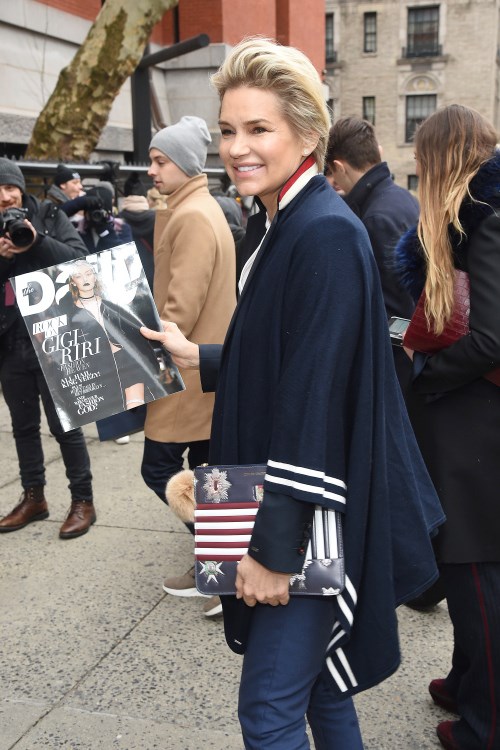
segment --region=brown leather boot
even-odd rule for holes
[[[66,519],[60,529],[59,536],[62,539],[68,539],[77,537],[87,533],[90,527],[96,520],[96,515],[93,502],[73,500]]]
[[[18,504],[9,514],[0,520],[0,532],[8,532],[20,529],[32,522],[45,519],[49,516],[48,508],[46,500],[44,496],[44,486],[36,486],[24,489]]]

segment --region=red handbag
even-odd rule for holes
[[[403,346],[416,351],[432,354],[449,346],[470,333],[469,321],[470,309],[470,287],[468,274],[461,270],[455,269],[454,298],[454,310],[442,333],[438,335],[429,329],[425,313],[425,288],[418,301],[414,312],[403,339]],[[485,378],[500,386],[500,367],[484,375]]]

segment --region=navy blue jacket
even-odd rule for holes
[[[419,215],[418,201],[407,191],[394,183],[386,161],[374,166],[364,174],[345,198],[346,203],[361,220],[368,232],[380,276],[386,309],[388,317],[395,316],[410,318],[414,308],[412,297],[404,287],[395,269],[394,253],[397,242],[406,231],[417,223]]]
[[[98,235],[93,231],[91,226],[85,223],[80,233],[89,254],[112,248],[122,244],[125,244],[133,241],[132,231],[129,226],[125,222],[118,218],[109,219],[107,229]]]
[[[334,690],[344,696],[369,687],[392,673],[399,664],[396,605],[425,589],[438,575],[428,532],[443,521],[443,514],[414,439],[396,378],[378,272],[365,228],[319,174],[284,208],[277,212],[243,290],[222,350],[201,347],[201,374],[206,383],[220,358],[210,449],[210,464],[268,463],[262,511],[268,506],[269,521],[278,538],[281,526],[289,527],[284,498],[300,529],[305,517],[291,509],[317,504],[342,512],[347,586],[337,600],[336,622],[325,666]],[[251,627],[251,609],[230,597],[223,597],[226,636],[231,647],[239,651],[233,640],[245,640],[245,627]],[[274,543],[255,530],[250,546],[263,547],[261,560],[268,560],[266,546]],[[290,530],[289,548],[296,547],[296,533]]]
[[[394,183],[386,162],[382,162],[374,166],[364,174],[345,198],[346,202],[363,223],[368,233],[379,272],[387,315],[410,319],[414,309],[413,299],[402,283],[395,269],[395,247],[402,235],[419,220],[419,208],[417,200],[407,191]],[[411,378],[411,362],[401,347],[393,347],[393,355],[399,380],[402,387],[406,387]]]

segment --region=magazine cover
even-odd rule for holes
[[[161,324],[135,244],[127,243],[98,253],[11,278],[17,301],[51,392],[64,431],[140,406],[144,403],[184,390],[182,379],[168,352],[142,336],[140,329],[141,325],[161,331]]]

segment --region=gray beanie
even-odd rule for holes
[[[208,144],[212,142],[205,120],[195,116],[183,116],[179,122],[161,130],[153,136],[150,145],[150,149],[155,148],[162,152],[186,174],[190,177],[201,174],[206,163]]]
[[[20,188],[23,193],[25,192],[26,188],[25,180],[22,172],[18,165],[13,161],[7,158],[0,157],[0,185],[12,185]]]

